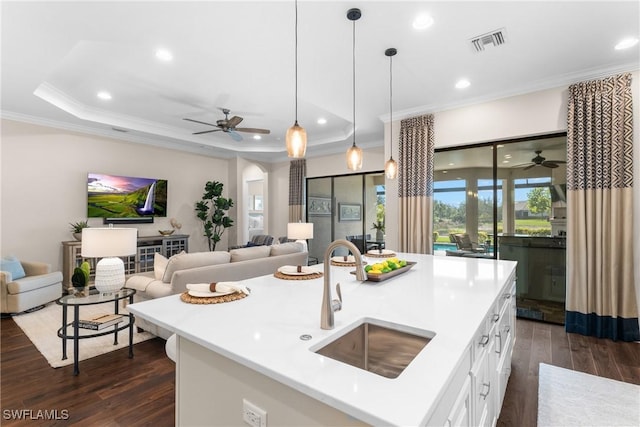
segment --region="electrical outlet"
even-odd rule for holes
[[[267,415],[266,411],[256,406],[247,400],[243,398],[243,421],[249,425],[253,427],[267,427]]]

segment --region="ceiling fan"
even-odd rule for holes
[[[222,108],[225,118],[216,121],[216,124],[213,124],[187,118],[184,118],[184,120],[205,125],[217,127],[217,129],[214,129],[192,133],[196,135],[221,131],[227,133],[236,141],[240,141],[243,139],[241,135],[236,132],[241,132],[259,134],[269,134],[270,130],[266,129],[252,128],[237,128],[236,126],[242,122],[243,118],[239,116],[234,116],[230,118],[229,117],[230,110],[226,108]]]
[[[530,160],[532,162],[514,166],[515,167],[523,167],[523,170],[527,170],[537,166],[541,166],[549,168],[557,168],[561,164],[565,164],[567,161],[559,160],[546,160],[546,158],[541,156],[542,150],[537,150],[539,151],[535,151],[536,156]]]

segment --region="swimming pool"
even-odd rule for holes
[[[457,248],[456,244],[454,243],[435,243],[433,246],[433,250],[436,251],[456,250]]]

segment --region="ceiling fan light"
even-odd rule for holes
[[[346,156],[348,169],[355,171],[362,169],[363,154],[362,149],[355,145],[355,142],[347,151]]]
[[[288,129],[285,138],[288,157],[293,158],[304,158],[306,152],[307,142],[307,137],[306,130],[300,126],[297,121]]]
[[[385,174],[388,179],[394,179],[397,177],[397,173],[398,169],[397,166],[397,162],[392,158],[388,158],[390,159],[386,161],[385,166]]]

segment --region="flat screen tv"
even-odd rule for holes
[[[153,222],[153,217],[167,217],[167,180],[161,179],[122,176],[103,174],[89,173],[87,180],[87,210],[89,218],[105,218],[105,223],[112,222]]]

